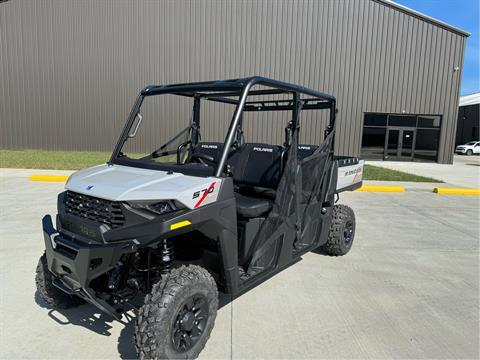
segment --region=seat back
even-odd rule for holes
[[[199,153],[207,155],[213,157],[216,162],[218,162],[221,156],[223,149],[223,143],[217,142],[199,142],[195,147],[193,151],[193,154],[199,154]]]
[[[298,159],[302,160],[309,156],[310,156],[317,150],[319,146],[317,145],[311,145],[301,144],[303,145],[298,145],[297,150]]]
[[[276,189],[281,176],[281,155],[284,149],[280,146],[258,143],[247,143],[240,146],[227,161],[231,168],[235,185],[254,187],[259,187],[269,189]]]

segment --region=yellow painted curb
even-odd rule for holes
[[[363,185],[362,187],[358,189],[358,191],[369,192],[405,192],[405,188],[401,186],[390,186],[370,185]]]
[[[480,195],[480,189],[457,188],[434,188],[433,191],[434,193],[441,194],[464,195]]]
[[[34,174],[28,177],[30,181],[49,182],[66,182],[68,178],[68,176],[60,175],[46,175]]]

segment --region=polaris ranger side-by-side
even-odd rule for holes
[[[64,308],[87,302],[118,320],[127,305],[137,308],[135,343],[140,358],[195,358],[203,348],[213,327],[218,306],[218,290],[235,298],[299,260],[303,254],[321,246],[328,255],[345,255],[351,248],[355,231],[355,215],[348,206],[334,204],[339,192],[360,188],[363,164],[360,159],[334,157],[336,103],[334,97],[308,88],[260,77],[242,79],[146,87],[139,94],[111,157],[107,164],[79,171],[71,175],[58,199],[58,213],[54,227],[48,214],[42,219],[46,252],[39,260],[36,278],[37,289],[44,300],[53,307]],[[193,110],[187,127],[151,153],[138,155],[128,147],[142,127],[142,106],[145,100],[167,96],[188,101]],[[277,126],[286,127],[281,145],[245,142],[244,116],[269,112],[288,114],[288,121]],[[231,106],[233,114],[223,143],[202,141],[201,105],[207,101]],[[301,113],[314,110],[328,111],[328,121],[321,144],[299,144],[302,121]],[[157,116],[145,117],[149,121],[172,121]],[[146,295],[140,308],[132,304],[134,299],[142,298]],[[155,131],[149,130],[150,139],[156,139]]]

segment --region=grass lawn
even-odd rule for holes
[[[0,150],[0,168],[16,168],[39,169],[74,170],[88,167],[104,163],[110,158],[112,152],[91,152],[59,151],[27,150]]]
[[[436,179],[421,176],[403,172],[370,165],[365,165],[364,169],[363,178],[365,180],[391,181],[414,182],[425,182],[438,183],[443,182]]]
[[[64,151],[23,150],[0,150],[0,167],[5,168],[51,169],[64,170],[75,170],[92,166],[104,163],[109,159],[111,152],[86,152]],[[364,180],[397,181],[424,182],[441,182],[433,179],[375,166],[366,165],[364,171]]]

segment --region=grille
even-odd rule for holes
[[[123,226],[126,221],[121,208],[120,203],[97,198],[69,191],[67,191],[65,203],[67,213],[87,219],[98,223],[105,224],[112,228],[117,228]]]

